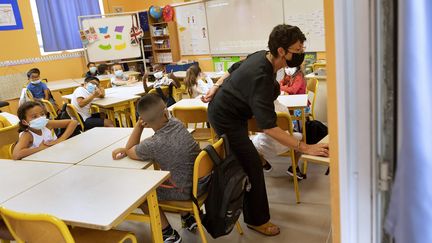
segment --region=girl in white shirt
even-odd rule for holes
[[[205,96],[214,84],[212,80],[208,77],[201,71],[200,67],[196,65],[192,65],[192,66],[188,68],[186,72],[186,76],[184,82],[189,94],[191,98],[195,98],[203,96]]]
[[[46,111],[43,105],[39,102],[29,101],[21,105],[18,109],[17,113],[20,120],[19,124],[20,126],[20,132],[19,139],[14,148],[12,157],[17,160],[30,155],[67,139],[73,132],[78,124],[76,121],[67,119],[63,120],[50,120],[46,118]],[[56,128],[65,128],[64,132],[58,139],[53,131]]]

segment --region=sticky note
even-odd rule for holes
[[[108,32],[108,26],[104,26],[106,27],[100,27],[98,28],[100,33],[103,34],[109,33]]]
[[[116,26],[115,28],[115,32],[120,32],[121,34],[122,30],[123,32],[124,26]]]
[[[112,49],[112,48],[111,44],[105,45],[100,44],[98,47],[103,50],[108,50]]]
[[[116,36],[117,41],[118,40],[122,40],[122,35],[118,34]]]
[[[115,50],[122,50],[126,48],[126,42],[122,43],[124,44],[115,45]]]

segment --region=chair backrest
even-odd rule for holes
[[[312,67],[313,72],[314,72],[320,68],[324,68],[325,70],[326,66],[326,63],[314,63]]]
[[[19,137],[19,132],[18,134],[19,127],[18,123],[16,125],[0,128],[0,158],[3,159],[12,159],[12,155],[11,146],[17,142]]]
[[[175,106],[173,109],[173,116],[183,122],[186,126],[191,123],[204,123],[208,121],[207,116],[207,109],[204,107],[183,107]]]
[[[167,86],[162,86],[160,87],[164,95],[167,96],[169,95],[169,87]],[[155,88],[153,88],[147,93],[152,94],[158,94],[158,93]]]
[[[56,119],[57,117],[57,112],[51,102],[47,100],[43,99],[40,99],[41,103],[45,106],[46,110],[49,112],[51,120],[52,119]]]
[[[307,83],[307,88],[308,100],[311,104],[311,109],[310,113],[312,114],[312,117],[314,117],[314,110],[315,104],[318,88],[319,83],[318,79],[312,78],[314,79],[309,79]]]
[[[81,131],[84,131],[85,127],[84,128],[84,124],[79,114],[75,108],[72,104],[67,104],[66,110],[69,116],[73,119],[79,122],[79,123],[81,127]]]
[[[204,177],[208,175],[212,172],[214,164],[207,152],[203,149],[198,155],[196,159],[195,159],[193,175],[193,194],[196,198],[197,197],[198,189],[198,183],[199,179]],[[225,155],[223,139],[222,138],[212,145],[220,157],[224,159]]]
[[[2,128],[7,127],[12,125],[8,120],[8,119],[2,116],[0,116],[0,128]]]
[[[73,243],[75,242],[67,226],[64,222],[53,216],[44,214],[30,214],[12,211],[3,207],[0,208],[0,212],[10,232],[17,241],[19,243],[29,242],[36,243],[54,242],[63,243]]]
[[[293,125],[290,114],[283,112],[277,112],[277,126],[281,128],[282,130],[289,131],[290,134],[293,134]],[[262,132],[262,129],[258,127],[257,123],[255,118],[252,118],[248,120],[248,131],[249,131],[253,133],[258,132]]]

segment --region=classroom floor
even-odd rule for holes
[[[266,179],[268,198],[269,198],[272,222],[278,225],[281,229],[281,234],[274,237],[266,237],[247,228],[241,219],[241,224],[245,233],[242,237],[235,229],[227,236],[212,240],[211,236],[207,235],[208,242],[236,242],[240,243],[253,242],[268,243],[272,242],[301,243],[322,243],[331,242],[330,233],[330,203],[329,176],[324,175],[327,168],[319,165],[309,164],[308,169],[308,178],[299,183],[300,191],[301,203],[296,205],[292,180],[285,172],[288,166],[287,157],[279,157],[271,162],[274,170],[269,173],[265,173]],[[119,229],[132,231],[138,236],[138,242],[151,242],[150,231],[149,227],[146,223],[126,222],[120,225]],[[183,239],[183,243],[196,243],[201,242],[198,232],[194,234],[189,232],[185,229],[181,229],[180,216],[176,214],[168,214],[168,218],[172,226],[178,230]]]

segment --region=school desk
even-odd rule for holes
[[[117,148],[125,147],[130,136],[128,136],[109,146],[80,162],[78,165],[85,166],[89,166],[112,167],[117,168],[140,169],[144,169],[148,167],[152,164],[151,161],[140,161],[131,159],[127,157],[117,160],[112,159],[112,151]],[[150,128],[145,128],[141,136],[141,141],[147,138],[152,136],[155,132]]]
[[[156,188],[171,176],[168,171],[139,170],[75,165],[53,176],[9,200],[3,203],[5,207],[15,211],[31,213],[46,213],[57,217],[69,225],[101,230],[109,230],[124,221],[126,217],[147,200],[152,231],[155,242],[162,242],[162,233],[156,192]]]
[[[90,103],[104,109],[108,112],[108,117],[111,121],[115,122],[115,113],[119,116],[120,127],[123,127],[122,116],[124,113],[126,122],[126,127],[131,119],[133,127],[136,123],[135,101],[139,99],[141,96],[132,95],[128,95],[122,96],[105,94],[107,95],[103,98],[99,99],[95,99]]]
[[[75,164],[87,158],[101,150],[122,139],[129,136],[132,132],[132,128],[114,128],[96,127],[60,143],[54,145],[46,149],[21,159],[27,161],[40,161],[56,163]]]
[[[66,79],[64,80],[60,80],[47,82],[46,84],[48,88],[49,88],[51,92],[55,92],[55,91],[59,92],[63,95],[71,94],[76,88],[80,86],[80,84],[79,84],[72,79]]]
[[[39,183],[56,174],[69,167],[71,165],[61,164],[39,163],[34,163],[30,162],[9,160],[0,159],[0,204],[27,190],[33,186]]]
[[[196,98],[194,99],[183,99],[177,102],[169,107],[168,106],[168,111],[173,112],[171,111],[175,108],[173,107],[202,107],[206,108],[208,107],[208,103],[206,103],[202,102],[200,98]]]
[[[305,162],[310,162],[322,164],[330,166],[330,158],[328,157],[315,156],[313,155],[302,154],[299,159]],[[317,143],[329,143],[329,137],[328,135],[321,140]],[[304,168],[303,172],[305,172],[307,169],[307,163],[304,163]]]

